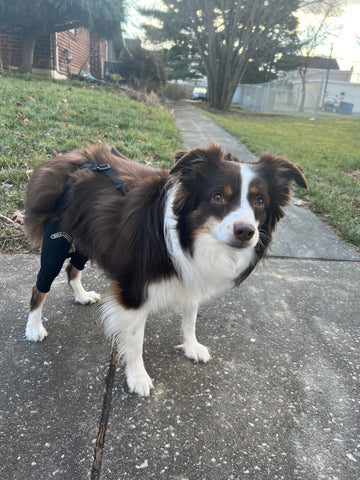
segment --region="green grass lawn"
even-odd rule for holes
[[[0,251],[14,251],[28,248],[22,228],[7,220],[15,211],[24,209],[27,181],[34,166],[50,157],[53,149],[60,152],[102,141],[116,146],[120,151],[133,160],[148,163],[156,167],[161,166],[166,167],[172,164],[172,153],[181,147],[181,137],[170,112],[164,109],[152,107],[133,101],[115,89],[82,82],[54,81],[47,78],[12,76],[3,75],[0,80]]]
[[[287,116],[266,115],[239,111],[234,110],[228,114],[208,114],[217,123],[243,142],[248,148],[256,154],[268,151],[286,158],[303,166],[305,175],[308,181],[309,189],[305,191],[301,189],[297,190],[298,195],[304,197],[313,211],[322,214],[323,217],[345,240],[360,248],[360,120],[356,117],[348,117],[336,115],[320,116],[318,120],[312,121],[306,118],[299,118]]]
[[[47,78],[10,76],[3,75],[0,79],[0,251],[26,250],[28,246],[21,226],[6,219],[18,210],[23,210],[28,178],[35,165],[51,156],[52,149],[59,152],[101,141],[114,145],[127,156],[137,161],[149,163],[154,166],[170,166],[172,162],[172,153],[181,146],[181,137],[170,112],[130,100],[115,89],[78,82],[56,82]],[[313,210],[321,214],[346,240],[360,247],[360,119],[333,115],[314,121],[303,118],[264,115],[242,112],[232,112],[226,115],[209,114],[218,123],[243,142],[256,154],[267,151],[283,156],[304,166],[310,189],[305,192],[298,190],[298,194],[304,196]]]

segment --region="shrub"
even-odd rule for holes
[[[125,49],[122,51],[120,60],[121,66],[120,65],[121,76],[126,79],[127,83],[133,88],[139,90],[144,90],[149,93],[152,91],[159,92],[165,84],[167,78],[167,74],[165,64],[161,57],[156,52],[148,51],[138,46],[131,49]]]
[[[172,83],[167,83],[164,88],[164,96],[167,98],[171,100],[178,100],[186,98],[188,98],[190,93],[188,92],[189,88],[182,84]]]

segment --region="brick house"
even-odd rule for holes
[[[34,52],[34,59],[32,72],[38,74],[49,75],[54,78],[65,78],[71,75],[78,75],[82,71],[89,73],[97,79],[104,79],[105,67],[108,51],[108,41],[90,33],[87,29],[81,27],[74,29],[55,33],[49,36],[42,37],[37,41]],[[22,36],[18,35],[0,34],[0,66],[5,70],[16,71],[21,62],[22,42]]]

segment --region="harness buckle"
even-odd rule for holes
[[[110,169],[111,168],[109,164],[101,164],[96,166],[96,170],[100,171],[102,172]]]
[[[83,169],[87,168],[93,171],[98,172],[104,173],[115,186],[116,189],[124,196],[126,196],[127,192],[126,186],[124,186],[121,180],[117,176],[111,168],[110,164],[105,164],[97,165],[93,159],[89,159],[79,168]]]

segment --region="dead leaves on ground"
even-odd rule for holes
[[[25,220],[25,215],[23,211],[16,210],[10,217],[10,219],[14,222],[18,224],[23,225]]]
[[[16,228],[22,229],[24,224],[25,218],[24,212],[20,211],[16,211],[9,217],[8,217],[2,214],[0,214],[0,219],[1,219],[5,220],[7,224],[13,227],[18,227]]]

